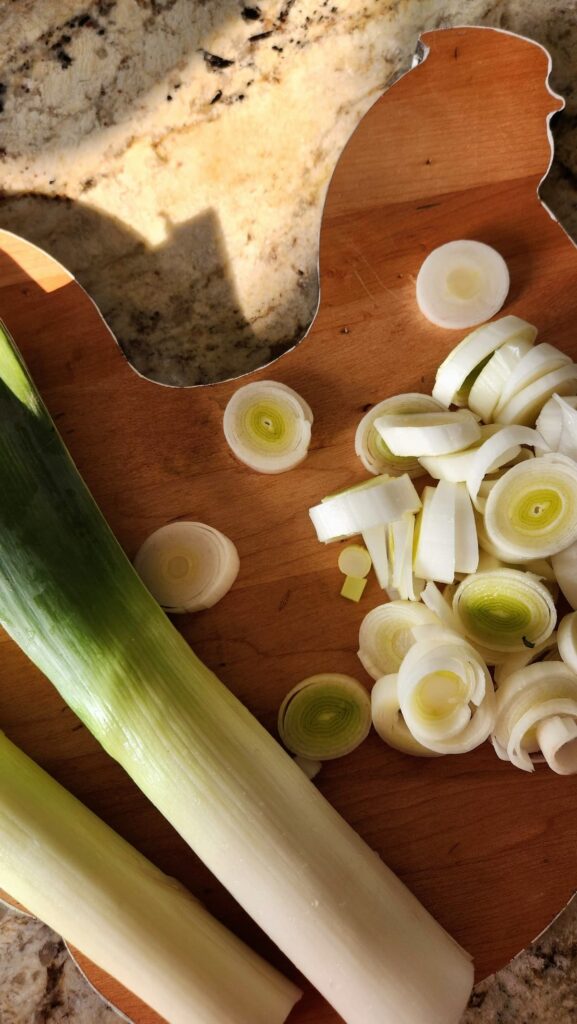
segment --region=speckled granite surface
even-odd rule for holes
[[[172,383],[193,383],[235,375],[266,361],[296,341],[312,317],[316,301],[316,243],[324,193],[338,154],[360,117],[397,72],[407,66],[420,30],[447,24],[481,23],[509,28],[542,41],[554,55],[553,85],[567,98],[567,110],[555,120],[556,160],[542,191],[549,206],[577,238],[577,0],[223,0],[50,0],[0,0],[0,223],[38,243],[64,262],[97,300],[132,361],[144,374]],[[93,1024],[118,1020],[76,971],[58,939],[41,924],[7,913],[0,918],[0,1024],[64,1023]],[[462,1024],[573,1024],[577,1019],[577,906],[571,905],[538,941],[496,977],[478,986]]]

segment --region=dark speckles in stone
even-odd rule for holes
[[[218,90],[213,97],[210,102],[211,106],[212,105],[216,103],[221,99],[223,94],[222,90]]]
[[[272,29],[268,31],[264,32],[253,35],[249,37],[249,42],[253,43],[269,38],[273,33]]]
[[[205,50],[202,50],[203,58],[209,68],[216,71],[225,69],[233,65],[235,61],[231,59],[224,58],[218,55],[213,54]]]
[[[251,6],[245,6],[241,11],[241,15],[245,21],[255,21],[261,19],[262,14],[260,8]]]

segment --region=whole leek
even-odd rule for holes
[[[457,1024],[472,984],[472,967],[467,956],[326,801],[270,735],[197,658],[137,577],[82,481],[8,336],[0,335],[0,614],[3,625],[36,665],[49,677],[69,705],[242,905],[350,1024]]]

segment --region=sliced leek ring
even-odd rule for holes
[[[506,471],[493,488],[487,499],[485,514],[485,531],[496,548],[505,553],[505,561],[522,562],[556,554],[571,545],[577,535],[577,464],[560,455],[550,454],[515,466]]]
[[[459,586],[453,600],[453,611],[461,626],[462,630],[471,641],[497,651],[522,651],[527,647],[532,649],[547,639],[554,630],[556,623],[556,609],[550,593],[546,586],[533,574],[513,569],[498,569],[468,576]]]
[[[278,717],[278,732],[283,743],[292,753],[313,761],[325,761],[344,756],[358,747],[369,733],[371,724],[371,701],[366,689],[355,679],[344,674],[323,673],[305,679],[292,689],[283,700]]]
[[[391,747],[401,752],[415,756],[428,757],[435,757],[440,755],[419,743],[412,735],[405,723],[400,709],[397,688],[397,677],[394,673],[382,677],[375,683],[371,695],[372,719],[375,730],[382,740]]]
[[[494,728],[495,716],[495,699],[492,681],[487,668],[481,657],[465,639],[454,634],[435,631],[430,639],[417,641],[409,650],[398,671],[398,693],[400,709],[407,727],[418,742],[438,753],[462,753],[475,748],[486,740]]]
[[[528,323],[527,330],[524,335],[520,334],[514,339],[504,344],[497,350],[478,374],[469,392],[467,404],[472,411],[480,416],[486,423],[490,422],[507,382],[521,360],[530,351],[538,330]]]
[[[521,391],[551,372],[571,363],[571,357],[554,346],[547,343],[541,343],[532,348],[519,362],[507,379],[495,411],[499,412],[502,407]]]
[[[559,452],[577,461],[577,396],[561,396],[554,394],[542,409],[537,421],[537,430],[550,450]]]
[[[338,561],[339,570],[346,576],[364,579],[370,571],[372,564],[371,557],[366,548],[356,544],[344,547],[339,554]]]
[[[551,559],[553,570],[557,581],[562,592],[572,609],[577,609],[577,541],[558,553],[553,555]]]
[[[366,615],[360,626],[358,656],[367,673],[375,679],[397,672],[407,652],[414,643],[413,627],[428,624],[439,624],[435,614],[422,604],[403,600],[394,600],[389,603],[377,606]]]
[[[497,693],[497,714],[492,740],[496,751],[502,759],[511,761],[516,767],[529,772],[533,771],[535,757],[547,752],[540,749],[539,735],[543,738],[542,723],[559,716],[577,717],[577,677],[563,662],[547,661],[530,664],[510,674],[499,686]],[[555,748],[551,766],[556,771],[554,758],[559,756],[559,745],[553,744]]]
[[[419,461],[428,474],[434,479],[438,480],[443,479],[453,482],[465,482],[470,471],[473,456],[488,438],[505,428],[498,424],[480,424],[480,437],[476,442],[464,450],[437,456],[421,456]],[[490,472],[496,471],[504,462],[500,460],[491,467]]]
[[[551,715],[539,721],[536,728],[536,736],[538,744],[546,761],[551,769],[558,774],[563,775],[577,774],[577,721],[574,715],[559,714],[561,715]]]
[[[495,352],[505,344],[523,340],[533,341],[537,333],[536,328],[517,317],[510,315],[482,326],[465,337],[449,354],[437,370],[433,397],[447,407],[455,402],[460,393],[467,391],[466,381],[470,381],[469,395],[475,380]]]
[[[452,583],[455,576],[456,552],[456,489],[458,485],[442,480],[434,487],[425,487],[422,494],[423,505],[417,520],[413,566],[414,574],[424,579],[447,583]]]
[[[398,520],[407,512],[416,512],[422,505],[410,478],[406,474],[400,477],[392,478],[385,476],[372,478],[362,484],[325,498],[320,504],[308,510],[320,542],[328,542],[364,533],[372,528]]]
[[[406,472],[413,478],[423,475],[424,471],[419,461],[414,457],[395,456],[388,447],[380,434],[375,427],[375,420],[384,414],[409,414],[439,411],[444,407],[431,396],[418,393],[410,393],[393,396],[382,401],[369,410],[359,423],[355,437],[355,451],[367,470],[375,475],[386,473],[397,475]]]
[[[564,616],[559,624],[557,638],[558,647],[560,655],[564,663],[577,675],[577,612],[574,611]]]
[[[496,410],[494,418],[496,422],[505,423],[517,423],[529,426],[534,425],[543,407],[550,398],[556,393],[560,395],[575,395],[577,391],[577,365],[571,362],[547,374],[517,393],[507,402]]]
[[[437,326],[454,329],[467,328],[491,319],[503,305],[509,289],[509,273],[503,257],[492,247],[474,240],[458,240],[441,245],[430,253],[422,264],[417,277],[416,294],[419,307],[424,316]]]
[[[479,500],[480,489],[484,478],[496,468],[509,462],[519,454],[520,445],[535,445],[541,442],[540,435],[534,430],[520,426],[510,426],[500,430],[484,442],[471,456],[469,471],[466,480],[468,489],[471,499],[479,511],[483,511],[486,503],[483,499]]]
[[[464,450],[481,438],[481,429],[476,419],[470,411],[462,409],[455,412],[446,412],[386,415],[378,417],[375,421],[375,427],[391,451],[398,455],[418,457],[430,455],[441,455]]]
[[[215,528],[199,522],[179,521],[161,527],[148,537],[140,548],[134,560],[134,567],[153,596],[165,610],[174,613],[192,612],[212,607],[229,591],[236,579],[239,569],[239,557],[235,546],[231,540]]]
[[[269,474],[285,472],[293,468],[305,459],[310,444],[313,413],[306,401],[290,387],[275,381],[256,381],[240,387],[231,397],[225,409],[223,427],[227,442],[238,460],[258,472]]]

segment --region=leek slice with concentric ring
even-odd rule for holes
[[[436,248],[426,257],[418,273],[416,287],[417,302],[420,310],[429,321],[440,327],[456,329],[470,327],[491,319],[503,305],[509,289],[509,273],[504,258],[491,246],[475,240],[462,239],[446,243]]]
[[[497,651],[521,651],[525,648],[533,649],[547,639],[555,628],[557,615],[554,603],[547,587],[534,575],[517,569],[499,569],[473,574],[461,582],[453,598],[453,610],[466,636],[473,642]]]
[[[380,402],[367,412],[358,425],[355,437],[355,449],[356,453],[367,470],[376,475],[386,473],[394,475],[406,473],[413,478],[423,475],[425,471],[416,457],[412,456],[405,457],[394,455],[375,426],[375,420],[384,414],[409,414],[440,411],[443,409],[442,405],[430,396],[419,393],[408,393],[390,397]]]
[[[238,460],[256,471],[267,474],[281,473],[292,469],[305,459],[310,444],[313,413],[307,402],[294,390],[280,382],[265,380],[250,383],[239,388],[231,397],[224,412],[223,427],[227,442]]]
[[[574,774],[577,770],[577,752],[574,733],[560,741],[558,718],[577,721],[577,676],[562,662],[548,661],[530,664],[510,675],[501,683],[497,692],[497,713],[492,742],[499,757],[528,772],[534,771],[534,761],[545,759],[553,770],[561,774]]]
[[[391,747],[401,752],[415,756],[428,757],[440,756],[440,754],[425,747],[414,738],[404,721],[400,708],[398,696],[397,674],[389,674],[378,679],[371,692],[372,721],[375,729],[380,738]]]
[[[468,335],[452,350],[437,370],[432,396],[447,407],[456,402],[457,398],[461,395],[461,404],[465,403],[475,381],[495,352],[505,344],[521,340],[533,341],[537,333],[536,327],[517,317],[510,315],[493,322],[484,324]]]
[[[537,431],[521,426],[514,425],[502,428],[495,433],[471,454],[469,469],[466,479],[467,486],[472,502],[479,511],[483,511],[487,500],[480,495],[481,486],[486,476],[518,456],[521,450],[520,445],[528,445],[535,446],[542,441]]]
[[[438,616],[423,604],[401,599],[377,606],[366,614],[360,626],[358,656],[367,673],[375,679],[397,672],[407,652],[414,643],[413,628],[420,625],[439,625]]]
[[[541,457],[516,465],[505,472],[492,489],[487,499],[485,511],[485,527],[487,535],[499,553],[503,551],[506,561],[521,562],[556,554],[571,545],[577,535],[577,464],[561,455],[548,454]]]
[[[282,742],[292,753],[312,761],[322,761],[334,759],[350,753],[360,745],[369,733],[371,724],[371,705],[369,693],[359,682],[350,676],[333,673],[325,673],[308,677],[292,689],[283,700],[278,717],[278,729]]]
[[[172,613],[192,612],[210,608],[225,596],[235,581],[239,571],[239,557],[236,547],[230,539],[213,527],[199,522],[179,521],[161,527],[148,537],[140,548],[134,560],[134,567],[150,592],[164,609]]]

